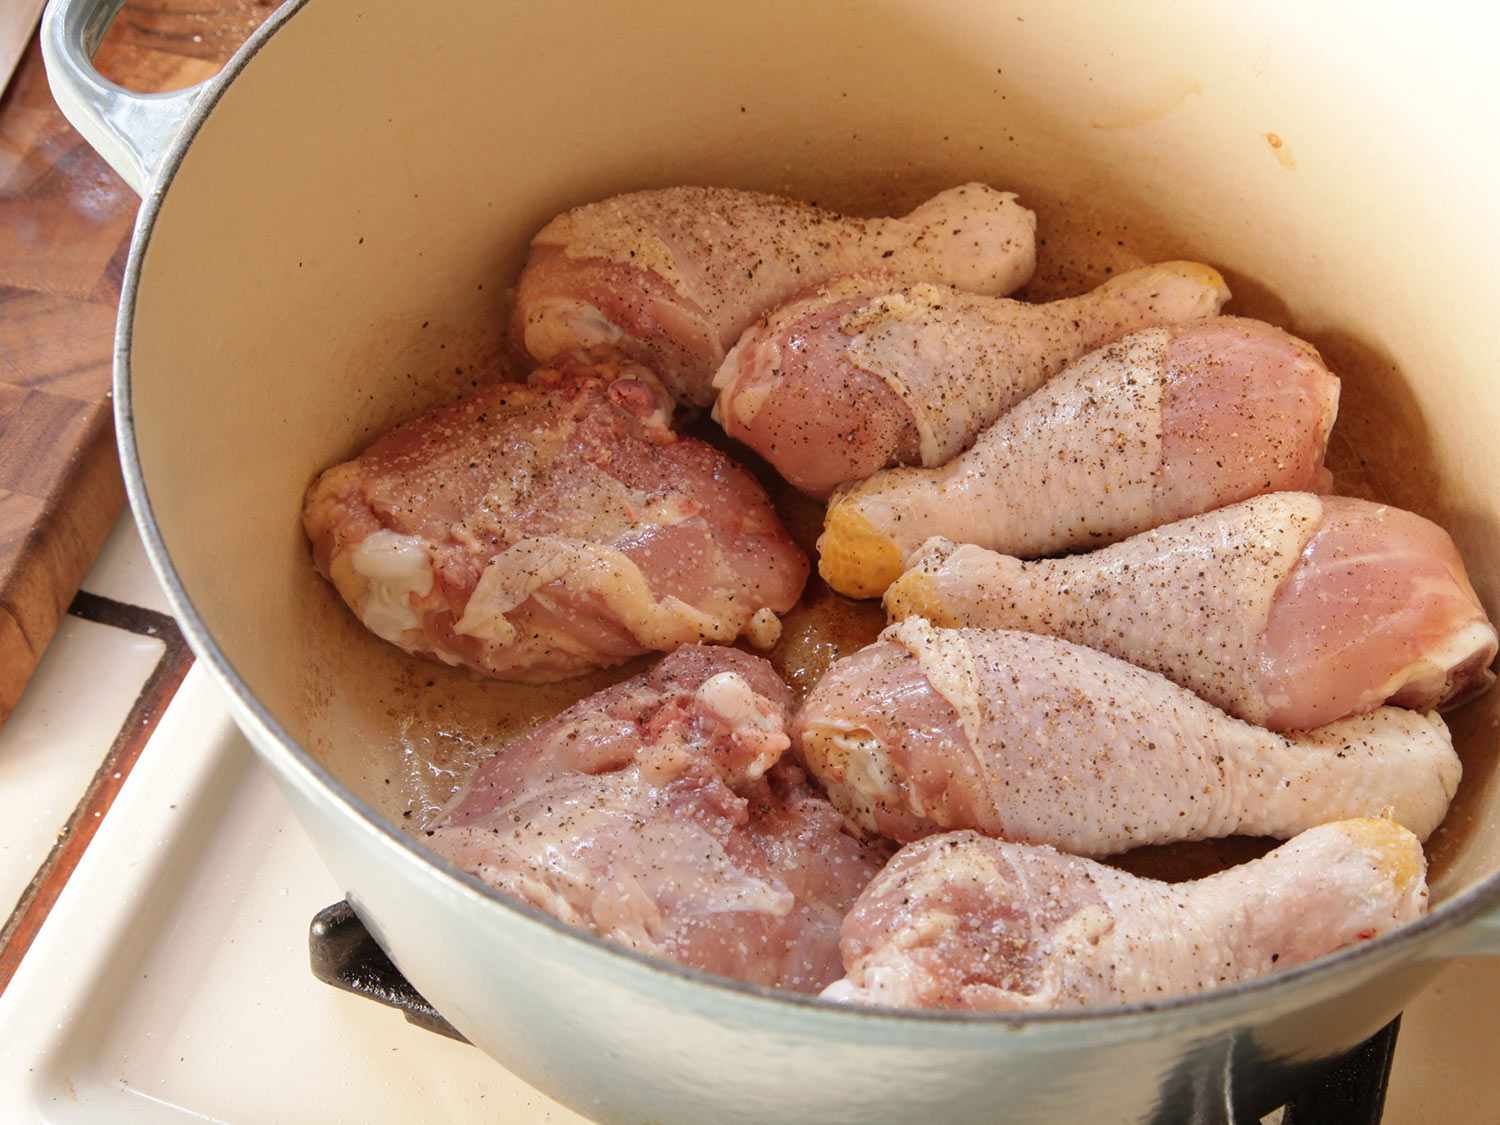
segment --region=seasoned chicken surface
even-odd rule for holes
[[[1153,669],[1240,718],[1279,730],[1310,728],[1373,709],[1388,701],[1423,711],[1459,701],[1492,684],[1498,636],[1471,586],[1461,557],[1445,530],[1412,513],[1364,500],[1278,492],[1166,526],[1089,554],[1030,562],[945,540],[930,540],[884,597],[889,612],[898,619],[918,614],[937,624],[1008,628],[1063,637]]]
[[[1238,318],[1221,317],[1133,333],[1077,361],[983,432],[970,450],[938,469],[899,468],[879,473],[833,498],[819,543],[820,573],[838,592],[857,597],[878,596],[901,573],[908,555],[932,535],[1025,557],[1099,547],[1156,526],[1270,491],[1320,488],[1329,478],[1321,463],[1337,409],[1339,383],[1309,345],[1267,324]]]
[[[758,483],[721,453],[669,429],[672,402],[646,368],[618,361],[571,356],[520,384],[499,384],[394,429],[353,460],[325,472],[307,492],[303,518],[316,563],[368,629],[406,650],[507,680],[547,681],[698,641],[730,642],[749,627],[762,641],[774,641],[778,615],[796,604],[809,570],[806,558],[790,539]]]
[[[478,740],[483,762],[423,831],[432,852],[513,903],[617,946],[737,980],[858,1005],[1023,1012],[1152,1001],[1244,980],[1313,959],[1419,918],[1427,907],[1425,841],[1447,815],[1464,771],[1439,709],[1491,686],[1499,641],[1449,535],[1412,512],[1322,494],[1341,384],[1311,345],[1263,322],[1221,315],[1230,290],[1212,267],[1183,260],[1125,270],[1091,292],[1042,304],[1009,299],[1036,271],[1037,217],[1012,194],[973,182],[939,193],[901,217],[856,218],[762,192],[690,186],[633,192],[566,210],[537,232],[514,290],[510,345],[540,364],[524,383],[496,383],[399,426],[310,484],[301,510],[315,565],[367,630],[406,652],[503,680],[542,684],[652,655],[648,670],[581,700],[512,741]],[[448,719],[497,685],[430,680],[416,713],[388,709],[417,765],[474,761],[476,713]],[[1175,886],[1126,873],[1156,858],[1093,862],[1140,847],[1234,836],[1289,840],[1260,860]],[[673,416],[711,417],[780,474],[794,541],[758,480],[715,446],[677,434]],[[1134,260],[1124,241],[1100,256],[1080,245],[1048,264],[1112,272]],[[808,542],[821,514],[820,585],[804,605]],[[883,597],[892,623],[871,643],[881,608],[838,596]],[[522,716],[502,698],[492,720],[512,725]]]
[[[1053,846],[1078,855],[1110,855],[1141,845],[1242,835],[1286,838],[1328,820],[1388,813],[1424,840],[1443,820],[1462,771],[1446,727],[1437,715],[1387,707],[1307,732],[1279,735],[1234,719],[1160,676],[1102,653],[1051,637],[1001,630],[935,628],[918,617],[888,628],[876,643],[835,664],[810,694],[793,722],[797,752],[843,812],[865,829],[905,842],[945,829],[973,829],[1008,840]]]
[[[855,897],[879,870],[890,849],[853,839],[832,807],[809,787],[800,769],[779,760],[787,745],[788,690],[766,661],[732,649],[688,645],[667,657],[648,673],[585,699],[500,751],[482,767],[430,830],[429,845],[464,870],[563,921],[636,950],[746,981],[805,992],[818,991],[840,975],[837,928]]]
[[[1423,851],[1413,834],[1385,820],[1356,819],[1314,827],[1260,859],[1195,882],[1172,885],[1138,877],[1048,848],[1001,842],[967,831],[931,837],[902,849],[860,898],[843,924],[841,948],[848,975],[822,993],[829,1000],[894,1007],[1037,1011],[1149,1001],[1205,990],[1282,970],[1389,931],[1424,914],[1428,896]]]
[[[880,271],[895,285],[928,280],[976,293],[1002,295],[1025,285],[1035,265],[1035,216],[1010,195],[976,183],[943,191],[902,218],[846,218],[810,204],[759,193],[721,188],[681,187],[632,193],[569,210],[538,232],[518,286],[511,336],[542,362],[579,347],[610,346],[652,367],[679,401],[707,407],[714,399],[712,379],[729,349],[755,318],[800,292],[847,273]]]
[[[1084,296],[1039,304],[975,295],[927,282],[894,289],[887,278],[839,278],[765,316],[740,339],[713,380],[721,392],[714,412],[727,433],[757,450],[793,485],[814,496],[825,496],[838,484],[861,480],[890,465],[940,466],[969,446],[980,431],[1074,359],[1131,330],[1214,316],[1230,295],[1217,271],[1194,262],[1170,262],[1121,274]]]

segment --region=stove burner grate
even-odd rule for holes
[[[325,983],[396,1009],[412,1024],[462,1042],[468,1042],[404,977],[370,934],[346,900],[319,911],[310,925],[309,939],[311,967],[315,977]]]

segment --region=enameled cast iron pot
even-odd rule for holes
[[[398,827],[388,779],[454,734],[430,701],[485,701],[444,669],[420,667],[363,632],[313,573],[296,514],[311,475],[457,386],[496,352],[506,291],[533,231],[564,206],[640,187],[703,182],[783,191],[849,210],[896,208],[970,178],[1017,190],[1040,214],[1052,286],[1078,289],[1100,278],[1116,243],[1143,257],[1197,257],[1225,268],[1243,311],[1273,319],[1316,342],[1345,381],[1340,451],[1375,493],[1439,519],[1455,534],[1493,616],[1500,603],[1500,393],[1492,273],[1500,253],[1496,102],[1488,85],[1494,30],[1412,18],[1405,7],[1256,4],[756,1],[628,0],[292,0],[273,16],[213,82],[172,96],[138,97],[101,80],[87,60],[121,0],[54,0],[42,32],[51,83],[68,117],[144,198],[123,290],[115,358],[116,423],[130,497],[148,549],[197,654],[222,681],[242,729],[275,773],[359,913],[410,980],[469,1038],[527,1081],[588,1115],[614,1122],[799,1122],[1224,1120],[1269,1106],[1318,1059],[1349,1048],[1393,1017],[1450,956],[1500,948],[1500,829],[1494,772],[1500,692],[1453,717],[1467,772],[1458,805],[1433,845],[1433,913],[1408,929],[1275,977],[1163,1004],[1029,1018],[860,1011],[737,985],[615,950],[498,896],[430,856]],[[539,714],[562,698],[539,689],[530,705]]]

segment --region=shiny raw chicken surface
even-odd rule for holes
[[[672,404],[650,372],[631,363],[575,356],[533,374],[529,384],[498,384],[395,428],[353,460],[324,472],[306,494],[304,521],[318,567],[369,629],[403,649],[504,679],[544,682],[696,641],[730,642],[748,628],[763,642],[775,641],[778,614],[796,604],[809,570],[806,558],[792,542],[757,482],[723,454],[696,440],[676,436],[669,426]]]
[[[888,629],[876,643],[837,663],[810,694],[792,724],[797,751],[840,809],[862,828],[905,842],[945,829],[973,829],[1011,841],[1051,845],[1074,854],[1104,856],[1142,845],[1240,835],[1287,838],[1325,821],[1389,813],[1423,840],[1438,826],[1457,788],[1462,769],[1445,725],[1435,714],[1388,708],[1293,735],[1276,734],[1230,717],[1162,677],[1091,649],[1050,637],[1005,630],[941,629],[914,617]]]
[[[971,449],[939,469],[889,469],[833,497],[819,544],[820,572],[833,588],[855,598],[877,596],[900,574],[910,553],[933,535],[1026,557],[1099,547],[1156,526],[1270,491],[1321,488],[1329,477],[1321,462],[1337,410],[1339,384],[1311,346],[1267,324],[1238,318],[1221,317],[1133,333],[1079,360],[984,431]]]
[[[940,625],[998,627],[1055,635],[1151,668],[1237,716],[1281,731],[1319,726],[1390,702],[1423,710],[1443,706],[1489,686],[1498,641],[1451,538],[1437,525],[1411,513],[1365,500],[1278,492],[1156,529],[1091,554],[1030,562],[939,539],[924,546],[911,569],[886,591],[886,606],[895,619],[918,615]]]
[[[1001,842],[968,831],[935,836],[905,847],[863,893],[843,925],[841,948],[848,975],[823,992],[825,997],[849,1003],[897,1007],[1033,1011],[1149,1001],[1208,989],[1286,969],[1356,942],[1373,938],[1424,914],[1427,897],[1424,856],[1415,836],[1386,820],[1356,819],[1314,827],[1258,860],[1194,882],[1170,886],[1046,848]]]
[[[796,294],[843,274],[879,271],[895,284],[935,281],[974,293],[1004,295],[1027,283],[1035,265],[1035,216],[1011,195],[980,184],[968,184],[939,193],[904,217],[864,219],[838,215],[806,203],[760,193],[720,188],[682,187],[632,193],[566,211],[537,233],[518,287],[511,336],[542,362],[579,347],[610,346],[652,367],[679,401],[708,407],[714,399],[712,380],[728,349],[757,317]]]
[[[732,649],[688,645],[663,660],[648,673],[585,699],[495,754],[430,829],[429,845],[463,870],[566,922],[628,947],[737,979],[804,992],[817,991],[842,974],[837,945],[839,924],[855,897],[878,871],[890,850],[854,840],[830,805],[809,788],[800,769],[779,760],[787,745],[788,690],[766,661]]]
[[[727,433],[758,451],[790,483],[813,496],[826,496],[838,484],[861,480],[891,465],[941,466],[968,446],[980,431],[1073,360],[1128,331],[1217,315],[1230,294],[1221,276],[1210,267],[1190,262],[1169,262],[1124,273],[1083,296],[1039,304],[976,295],[927,283],[893,289],[888,279],[842,278],[778,309],[745,332],[713,381],[721,391],[714,413]]]

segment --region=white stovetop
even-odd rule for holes
[[[472,1048],[409,1026],[397,1013],[322,985],[307,970],[307,926],[315,911],[342,897],[264,769],[228,721],[215,684],[196,667],[184,683],[0,1003],[0,1122],[445,1122],[575,1122],[582,1119],[530,1089]],[[102,756],[158,652],[109,627],[71,621],[49,653],[26,701],[0,736],[0,792],[24,810],[25,830],[0,842],[0,894],[7,909]],[[1500,1121],[1500,1093],[1489,1058],[1500,1037],[1500,961],[1456,962],[1405,1015],[1386,1118],[1389,1123]],[[131,528],[119,530],[85,588],[133,604],[163,607]],[[80,683],[88,683],[90,707],[75,707]]]
[[[520,1083],[472,1048],[408,1026],[399,1014],[323,985],[308,970],[307,925],[316,911],[341,897],[272,782],[226,719],[216,686],[202,669],[193,670],[78,871],[0,1003],[0,1122],[166,1122],[193,1118],[232,1122],[572,1122],[581,1120]]]
[[[0,731],[0,790],[11,813],[5,834],[0,835],[0,919],[6,917],[48,854],[163,652],[163,642],[67,614],[13,714]],[[170,608],[146,560],[133,525],[126,517],[117,526],[85,584],[91,592],[163,613]]]

